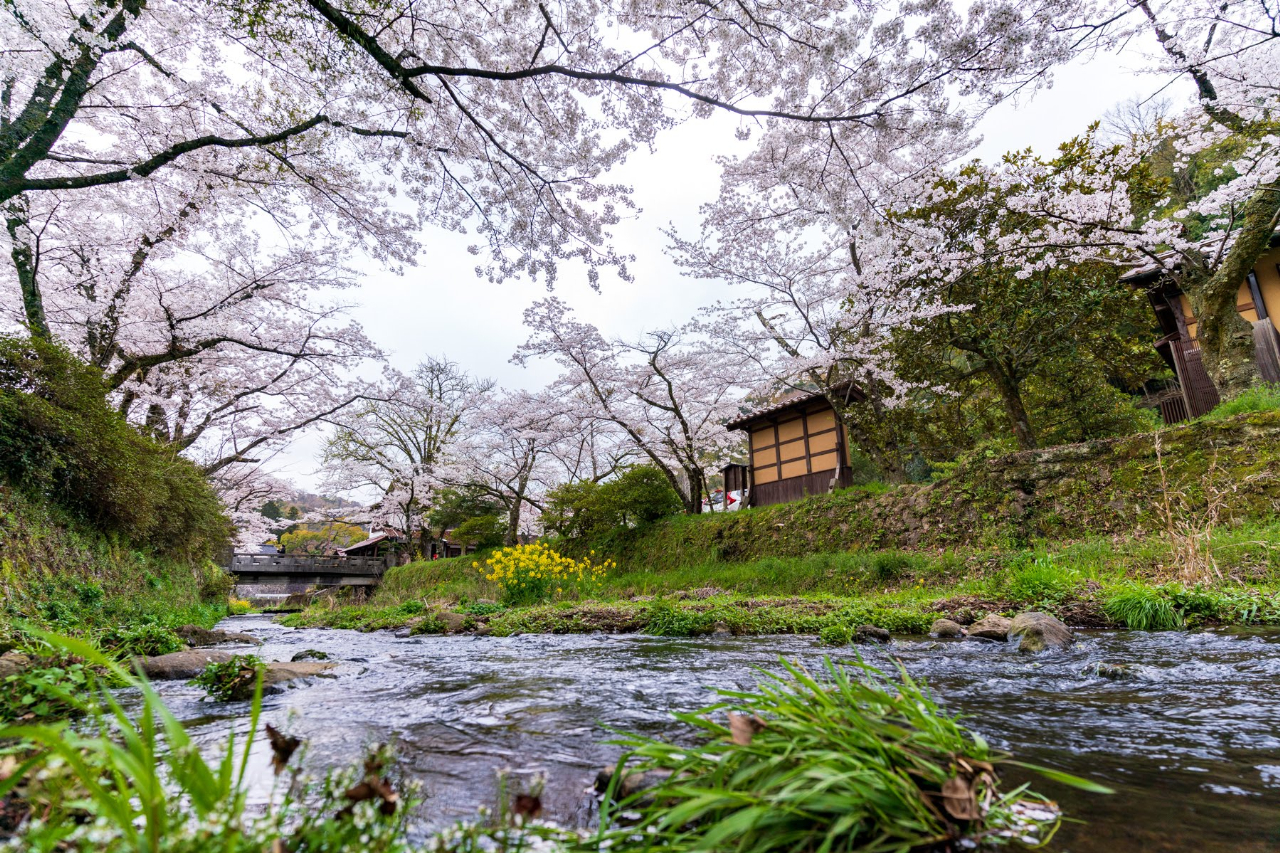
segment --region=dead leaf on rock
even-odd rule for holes
[[[527,794],[520,794],[515,797],[514,808],[514,815],[532,819],[540,817],[542,810],[542,806],[540,797]]]
[[[766,728],[766,722],[757,715],[750,715],[739,713],[729,712],[729,726],[733,743],[743,746],[749,745],[752,741],[754,736]]]
[[[266,730],[272,751],[272,764],[275,775],[279,775],[284,770],[290,759],[301,744],[300,738],[292,736],[285,736],[268,723]]]

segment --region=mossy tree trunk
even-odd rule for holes
[[[1197,335],[1206,369],[1224,400],[1233,398],[1261,381],[1255,356],[1252,325],[1239,314],[1236,305],[1240,286],[1259,259],[1266,253],[1280,218],[1280,182],[1273,182],[1257,189],[1246,203],[1235,239],[1222,261],[1211,275],[1202,265],[1200,276],[1193,265],[1182,285],[1191,300],[1192,309],[1198,321]]]

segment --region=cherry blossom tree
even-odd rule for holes
[[[476,379],[447,359],[428,358],[409,375],[390,369],[377,397],[352,405],[333,417],[336,427],[322,454],[327,487],[338,492],[375,494],[378,502],[375,520],[397,526],[411,542],[417,537],[419,550],[426,550],[424,515],[431,508],[436,491],[455,480],[460,464],[450,455],[467,426],[467,419],[476,413],[493,383]]]
[[[1152,134],[1135,134],[1125,148],[1103,147],[1077,155],[1080,162],[1068,183],[1057,179],[1050,164],[1028,157],[1009,157],[996,173],[957,176],[949,191],[957,198],[969,193],[980,180],[1005,197],[1011,211],[1041,224],[1024,232],[977,234],[968,251],[950,255],[957,268],[999,255],[1000,262],[1021,266],[1025,275],[1058,266],[1099,261],[1143,263],[1172,277],[1190,299],[1206,368],[1224,397],[1234,396],[1258,381],[1251,326],[1236,311],[1238,288],[1269,246],[1280,220],[1280,91],[1275,84],[1275,67],[1280,58],[1280,29],[1273,5],[1238,2],[1159,3],[1144,1],[1081,11],[1095,21],[1081,47],[1125,49],[1140,37],[1151,38],[1160,48],[1148,72],[1171,79],[1183,77],[1195,85],[1196,103],[1164,119],[1155,138],[1174,145],[1177,169],[1215,149],[1233,152],[1218,169],[1218,181],[1201,197],[1184,200],[1146,197],[1131,183],[1149,152]],[[927,186],[917,185],[918,193],[931,193]]]
[[[569,307],[555,296],[537,302],[525,312],[525,324],[531,331],[530,339],[521,345],[514,360],[519,364],[536,357],[553,357],[566,371],[552,386],[553,391],[586,402],[585,416],[592,420],[606,422],[623,431],[635,449],[659,469],[679,495],[687,513],[700,513],[703,495],[708,493],[708,475],[741,441],[726,430],[724,424],[741,410],[740,403],[754,376],[748,372],[749,364],[720,352],[694,327],[651,331],[636,340],[608,340],[594,326],[575,320]]]

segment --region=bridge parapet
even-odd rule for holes
[[[297,584],[302,583],[326,586],[375,586],[388,566],[385,559],[373,557],[351,557],[244,553],[232,555],[228,569],[241,583],[269,583],[273,581]]]

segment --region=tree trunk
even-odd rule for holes
[[[1261,381],[1255,356],[1251,324],[1240,315],[1236,308],[1239,288],[1260,257],[1266,253],[1280,216],[1280,182],[1274,182],[1257,189],[1246,204],[1241,217],[1241,226],[1230,249],[1216,271],[1206,278],[1192,277],[1182,283],[1198,322],[1197,336],[1205,367],[1223,400],[1231,399]]]
[[[1037,441],[1024,405],[1019,384],[999,365],[991,362],[987,372],[1001,398],[1009,425],[1020,450],[1030,450],[1037,448]]]
[[[31,334],[44,340],[51,339],[37,277],[38,260],[32,246],[19,235],[19,229],[27,225],[24,200],[19,198],[11,201],[6,207],[6,226],[11,239],[11,256],[19,282],[26,322]]]

